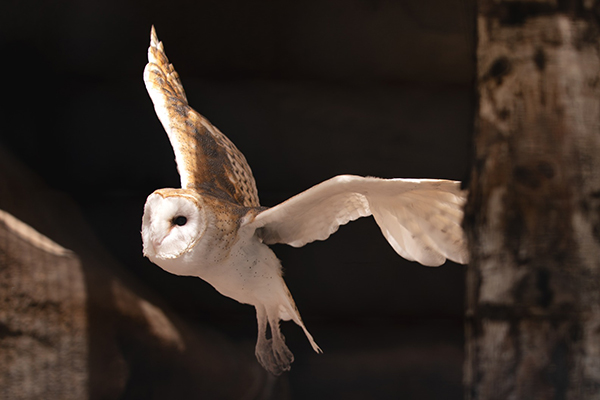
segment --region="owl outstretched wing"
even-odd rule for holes
[[[148,62],[144,71],[144,79],[147,90],[154,104],[155,110],[168,136],[174,151],[182,188],[203,191],[247,207],[258,207],[259,203],[255,180],[246,159],[233,143],[205,118],[189,106],[184,90],[178,75],[166,56],[162,42],[158,40],[154,27],[152,27],[150,45],[148,51]]]
[[[465,201],[465,192],[460,190],[460,182],[445,180],[413,179],[384,179],[342,175],[323,182],[301,193],[278,205],[261,212],[244,226],[256,229],[256,233],[266,244],[285,243],[295,247],[299,247],[316,240],[324,240],[336,231],[340,226],[358,218],[373,215],[383,234],[397,253],[406,259],[430,266],[440,266],[446,259],[465,264],[468,260],[465,237],[461,225],[463,214],[462,208]]]

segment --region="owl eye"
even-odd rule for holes
[[[176,225],[181,226],[185,225],[187,222],[187,218],[184,216],[178,216],[173,219],[173,223]]]

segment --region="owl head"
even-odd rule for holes
[[[142,224],[143,254],[153,261],[176,259],[193,249],[206,231],[207,223],[202,197],[193,191],[184,189],[160,189],[152,193],[146,200]]]

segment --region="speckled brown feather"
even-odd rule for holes
[[[144,73],[144,79],[147,90],[154,104],[156,112],[167,133],[175,154],[178,169],[181,179],[182,188],[199,190],[246,207],[259,207],[259,200],[255,182],[250,168],[245,158],[232,142],[205,118],[189,106],[184,90],[178,75],[166,56],[162,43],[158,41],[154,27],[152,27],[151,42],[148,52],[148,61]]]

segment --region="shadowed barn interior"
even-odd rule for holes
[[[254,358],[256,323],[253,309],[222,296],[199,278],[173,276],[143,258],[139,231],[145,198],[155,189],[180,185],[172,150],[142,81],[151,24],[155,26],[169,57],[181,77],[190,105],[226,134],[244,154],[253,170],[262,204],[270,207],[339,173],[382,177],[466,179],[474,105],[473,8],[466,0],[346,1],[331,0],[302,2],[254,1],[96,1],[50,3],[18,2],[4,5],[0,18],[0,46],[4,80],[0,124],[0,209],[10,214],[0,216],[0,397],[5,398],[59,398],[122,399],[207,398],[236,399],[462,399],[464,267],[449,262],[436,269],[403,260],[394,252],[370,217],[345,225],[325,242],[316,242],[298,249],[276,244],[274,250],[283,263],[286,280],[304,320],[325,354],[314,354],[300,329],[288,321],[281,326],[296,359],[291,371],[276,379],[266,373]],[[39,244],[38,233],[52,241]]]

